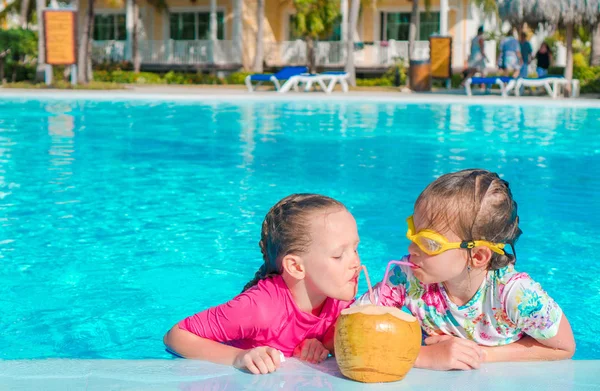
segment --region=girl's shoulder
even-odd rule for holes
[[[540,284],[531,278],[529,274],[515,270],[514,265],[508,265],[508,266],[492,271],[491,285],[496,291],[498,296],[503,300],[511,300],[515,292],[527,291],[527,292],[531,291],[542,292],[543,290]]]
[[[527,273],[518,272],[515,268],[513,264],[509,264],[509,265],[502,268],[491,271],[491,280],[494,285],[505,285],[514,280],[514,279],[525,278],[530,278]]]

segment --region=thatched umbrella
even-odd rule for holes
[[[567,62],[564,77],[570,81],[573,75],[573,66],[572,43],[574,26],[580,25],[593,26],[600,22],[600,0],[499,0],[499,13],[502,19],[508,21],[512,24],[527,23],[534,26],[540,23],[548,23],[558,26],[565,27],[566,31]]]

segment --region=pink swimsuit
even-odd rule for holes
[[[291,293],[281,276],[275,276],[261,281],[255,286],[223,304],[213,307],[182,320],[179,324],[180,328],[201,337],[224,343],[242,349],[249,349],[261,346],[267,346],[280,350],[287,357],[291,357],[295,349],[303,340],[316,338],[321,341],[328,330],[336,321],[341,311],[351,303],[330,298],[325,301],[321,313],[317,316],[299,309],[293,299]]]

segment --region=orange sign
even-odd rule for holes
[[[446,79],[451,78],[452,73],[451,68],[452,46],[452,37],[438,37],[432,36],[430,39],[430,50],[431,72],[433,78],[439,78]]]
[[[44,17],[45,47],[45,53],[46,63],[52,65],[71,65],[76,63],[76,12],[68,10],[44,10]]]

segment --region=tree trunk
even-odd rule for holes
[[[86,76],[87,82],[93,81],[92,60],[92,45],[93,41],[94,21],[95,17],[94,0],[88,0],[90,4],[88,7],[88,15],[89,25],[87,33],[87,43],[86,66]]]
[[[0,84],[4,84],[5,80],[4,81],[4,76],[5,70],[4,72],[5,61],[4,57],[0,56]]]
[[[91,60],[91,51],[93,34],[94,14],[94,0],[88,0],[87,12],[85,14],[83,24],[83,31],[81,35],[81,40],[79,45],[78,60],[78,82],[82,84],[87,84],[91,79],[90,71],[89,71]]]
[[[23,29],[27,28],[28,20],[29,8],[30,4],[30,0],[21,0],[20,15],[20,25]]]
[[[600,22],[594,28],[592,32],[591,43],[590,66],[600,66]]]
[[[350,10],[349,25],[347,30],[346,49],[347,53],[346,60],[345,72],[349,74],[349,82],[351,86],[356,86],[356,72],[354,60],[354,33],[357,27],[360,4],[360,0],[352,0]]]
[[[263,73],[263,38],[264,16],[265,0],[257,0],[257,24],[256,47],[255,56],[254,60],[253,71],[257,73]]]
[[[309,72],[312,73],[316,73],[316,67],[314,50],[315,42],[313,38],[307,36],[306,41],[307,39],[306,45],[307,43],[307,56]]]
[[[36,9],[38,33],[38,54],[36,70],[36,82],[44,81],[45,77],[45,41],[44,26],[43,13],[46,6],[46,0],[36,0]]]
[[[566,62],[565,73],[564,77],[568,82],[565,87],[565,96],[570,96],[571,92],[571,83],[573,76],[573,33],[574,27],[572,23],[566,25],[566,46],[567,51]]]
[[[410,20],[408,49],[409,65],[410,67],[410,60],[414,59],[415,46],[415,42],[417,34],[417,23],[419,15],[419,0],[412,0],[411,21]]]
[[[133,18],[132,41],[132,56],[134,73],[139,73],[141,66],[141,60],[139,50],[139,6],[137,1],[133,0]]]
[[[420,13],[417,4],[417,11],[415,17],[415,41],[419,41],[421,39],[420,35],[421,27]],[[411,19],[412,17],[412,10],[411,12]]]
[[[236,59],[236,63],[243,64],[242,43],[243,38],[242,34],[243,30],[242,15],[242,9],[243,7],[242,0],[234,0],[233,33],[233,41]]]

